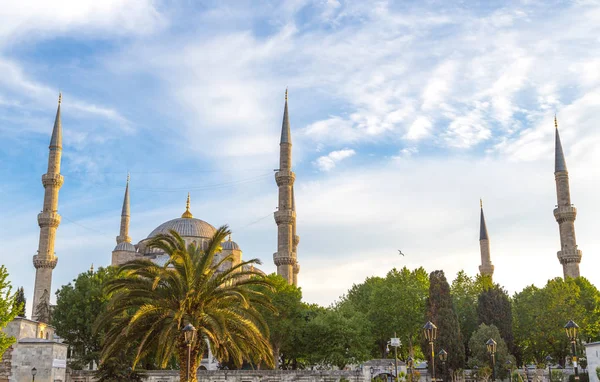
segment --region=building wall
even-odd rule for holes
[[[13,346],[11,365],[11,375],[8,382],[17,382],[30,381],[32,378],[32,369],[36,367],[37,373],[35,378],[36,382],[62,382],[66,381],[66,365],[67,345],[55,342],[44,340],[25,342],[21,341]]]
[[[600,382],[596,373],[596,368],[600,366],[600,342],[590,343],[585,345],[586,356],[587,362],[587,368],[589,375],[590,382]]]

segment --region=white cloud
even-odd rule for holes
[[[353,156],[356,154],[354,150],[350,149],[341,149],[343,150],[333,151],[328,154],[329,155],[318,157],[314,163],[321,171],[329,171],[336,167],[339,162],[345,159]]]

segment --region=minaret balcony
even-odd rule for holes
[[[287,253],[281,253],[277,252],[273,254],[273,259],[276,266],[285,265],[293,265],[296,263],[296,259],[289,254]]]
[[[43,211],[38,214],[38,225],[41,227],[54,227],[54,228],[58,227],[61,221],[61,217],[57,212],[51,211]]]
[[[575,221],[577,213],[577,209],[573,206],[558,206],[558,207],[554,209],[554,214],[555,218],[558,223],[561,223],[565,221]]]
[[[287,185],[293,185],[293,184],[295,180],[295,175],[293,171],[287,170],[280,170],[275,173],[275,179],[278,186]]]
[[[44,187],[56,187],[60,188],[64,181],[64,177],[60,174],[51,173],[47,174],[43,174],[42,177],[42,183]]]
[[[285,210],[281,211],[275,211],[274,216],[277,225],[282,224],[292,224],[295,218],[296,214],[294,211],[290,210]]]
[[[40,257],[40,255],[34,255],[33,258],[33,264],[36,269],[41,268],[45,268],[54,269],[56,266],[58,261],[57,257],[50,258]]]
[[[577,250],[565,249],[566,250],[559,251],[557,252],[557,256],[561,264],[574,263],[580,263],[581,261],[582,256],[582,252],[581,250]]]

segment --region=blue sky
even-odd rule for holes
[[[597,125],[600,97],[600,5],[594,1],[417,2],[309,0],[271,1],[56,1],[25,0],[0,9],[0,133],[4,142],[0,155],[0,195],[2,258],[15,286],[24,286],[30,300],[35,273],[31,261],[36,249],[39,231],[36,220],[43,198],[42,178],[59,89],[63,93],[63,185],[58,209],[63,218],[57,237],[54,290],[91,266],[108,265],[119,226],[119,217],[127,171],[131,171],[131,234],[135,243],[147,236],[154,227],[183,213],[187,191],[191,191],[193,215],[217,226],[228,222],[246,258],[262,258],[266,272],[274,271],[272,255],[276,248],[276,228],[272,216],[278,198],[272,170],[277,167],[284,89],[289,86],[298,215],[300,282],[306,300],[327,305],[368,275],[382,275],[395,266],[424,266],[427,270],[444,269],[451,280],[461,268],[474,275],[479,264],[478,222],[480,197],[484,198],[496,280],[512,292],[563,274],[556,256],[560,237],[551,211],[556,203],[553,172],[553,115],[557,112],[570,174],[573,202],[579,209],[576,231],[583,254],[582,274],[597,284],[600,245],[596,217],[600,215],[599,188],[600,135]]]

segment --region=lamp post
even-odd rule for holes
[[[413,364],[414,360],[413,360],[412,356],[408,356],[406,364],[407,364],[407,369],[409,376],[409,382],[412,382],[413,372]]]
[[[31,369],[32,378],[32,382],[36,381],[35,380],[35,377],[37,373],[37,369],[35,367]]]
[[[390,341],[391,346],[393,346],[395,350],[394,360],[395,370],[395,376],[394,380],[398,381],[398,362],[397,349],[401,344],[400,340],[396,335],[396,331],[394,334],[394,338],[391,338]]]
[[[492,381],[495,381],[496,377],[495,368],[495,356],[497,344],[491,337],[486,343],[488,353],[490,354],[491,365],[492,371]]]
[[[184,341],[188,348],[187,373],[187,381],[189,382],[190,380],[190,376],[191,346],[193,342],[195,337],[196,331],[195,327],[190,323],[189,323],[182,329],[184,336]]]
[[[509,373],[510,382],[512,382],[512,375],[513,373],[512,368],[512,364],[511,360],[507,360],[506,362],[507,368],[508,369],[510,374]]]
[[[475,381],[477,381],[478,377],[478,367],[476,364],[473,368],[473,372]]]
[[[549,355],[545,357],[545,360],[548,366],[548,370],[549,372],[548,377],[548,381],[551,382],[552,380],[551,375],[552,377],[551,370],[552,372],[551,367],[552,357]]]
[[[370,380],[371,380],[373,379],[374,369],[373,367],[370,367],[370,378],[371,376]]]
[[[435,361],[434,342],[437,336],[437,327],[430,320],[423,326],[423,331],[425,339],[429,342],[431,348],[431,352],[432,374],[432,382],[435,381]]]
[[[447,371],[446,364],[448,353],[443,349],[442,348],[438,354],[438,356],[441,362],[442,362],[443,376],[442,380],[444,381],[447,380]]]
[[[576,323],[571,320],[570,319],[564,327],[567,335],[571,343],[572,359],[575,377],[574,375],[575,382],[579,380],[578,368],[577,367],[576,344],[577,336],[579,327]]]

